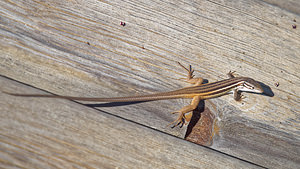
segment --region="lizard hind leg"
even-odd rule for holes
[[[185,78],[181,78],[183,79],[187,82],[191,84],[194,84],[194,86],[198,86],[202,84],[203,82],[203,78],[197,77],[198,78],[194,78],[194,74],[193,76],[194,70],[193,71],[192,67],[190,64],[188,68],[184,67],[180,62],[177,62],[180,66],[188,72],[187,77]]]
[[[201,99],[201,97],[199,96],[194,96],[190,105],[185,106],[181,109],[177,111],[171,113],[174,114],[178,113],[179,114],[177,119],[172,122],[167,126],[169,126],[174,124],[175,125],[171,127],[173,128],[177,126],[180,125],[181,125],[182,128],[182,125],[186,124],[191,120],[192,114],[192,113],[187,115],[186,117],[186,113],[188,113],[196,109]]]

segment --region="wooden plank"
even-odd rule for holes
[[[52,99],[48,100],[36,98],[32,99],[27,99],[17,98],[0,93],[0,126],[1,130],[0,137],[0,168],[11,168],[15,167],[20,168],[199,168],[257,168],[257,166],[210,149],[183,140],[175,137],[123,119],[114,116],[109,113],[86,107],[72,101]],[[13,89],[17,92],[25,92],[46,93],[15,82],[0,76],[0,85],[3,90]]]
[[[279,0],[262,0],[270,4],[280,7],[282,9],[289,10],[287,11],[292,12],[298,15],[300,14],[300,4],[298,0],[287,0],[283,1]]]
[[[206,106],[215,116],[214,121],[212,148],[267,167],[299,166],[300,125],[299,120],[299,94],[300,90],[299,69],[300,55],[299,16],[292,13],[259,1],[199,1],[194,2],[176,1],[96,1],[92,0],[64,1],[51,0],[46,2],[32,1],[0,1],[0,74],[53,93],[62,95],[106,97],[134,95],[173,90],[185,86],[184,82],[177,81],[186,74],[174,63],[180,60],[184,65],[193,64],[197,74],[211,81],[223,79],[227,71],[235,70],[242,76],[252,77],[271,88],[267,93],[274,93],[274,97],[262,95],[245,94],[246,98],[242,103],[235,102],[230,95],[204,102]],[[96,107],[103,111],[108,111],[118,116],[182,138],[185,134],[185,128],[171,129],[165,126],[177,117],[168,114],[190,102],[183,100],[172,100],[111,107]],[[121,21],[126,23],[125,27],[120,25]]]

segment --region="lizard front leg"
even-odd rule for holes
[[[233,96],[236,101],[242,101],[240,100],[244,99],[244,97],[237,89],[233,89]],[[229,71],[229,73],[227,73],[227,76],[230,78],[234,78],[235,76],[234,77],[235,71]]]
[[[175,125],[172,128],[177,126],[181,124],[185,124],[191,120],[192,114],[188,114],[188,116],[185,115],[185,114],[190,112],[196,109],[201,99],[201,97],[199,96],[194,96],[191,102],[191,104],[186,106],[179,110],[172,113],[173,114],[179,113],[177,114],[179,114],[177,119],[168,125],[169,126],[173,124]]]

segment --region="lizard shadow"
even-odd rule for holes
[[[263,93],[259,94],[262,95],[272,97],[274,96],[274,94],[271,88],[267,85],[261,82],[258,82],[261,86],[263,90]]]
[[[188,125],[185,137],[189,135],[192,131],[193,128],[197,123],[200,119],[201,117],[201,113],[204,112],[205,108],[205,100],[201,100],[198,105],[196,109],[194,110],[193,110],[191,119]]]

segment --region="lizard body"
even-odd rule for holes
[[[144,101],[163,100],[170,99],[187,98],[191,98],[192,100],[191,104],[186,106],[179,110],[172,113],[179,113],[179,117],[173,122],[171,124],[175,123],[175,126],[190,121],[191,116],[186,117],[185,114],[194,110],[199,104],[200,100],[209,99],[225,95],[233,91],[235,101],[241,100],[241,96],[240,92],[244,91],[258,93],[263,93],[263,90],[260,84],[251,78],[247,77],[234,77],[233,72],[228,72],[229,79],[219,81],[210,83],[202,84],[203,80],[202,78],[194,78],[193,72],[195,71],[190,66],[188,70],[178,62],[179,65],[188,71],[188,76],[185,80],[189,83],[194,84],[194,86],[182,88],[182,89],[172,91],[146,95],[137,96],[121,97],[105,98],[83,97],[62,96],[58,95],[50,95],[28,94],[21,94],[5,92],[4,93],[15,96],[28,97],[33,97],[56,98],[73,100],[84,101],[107,102],[133,102]]]

